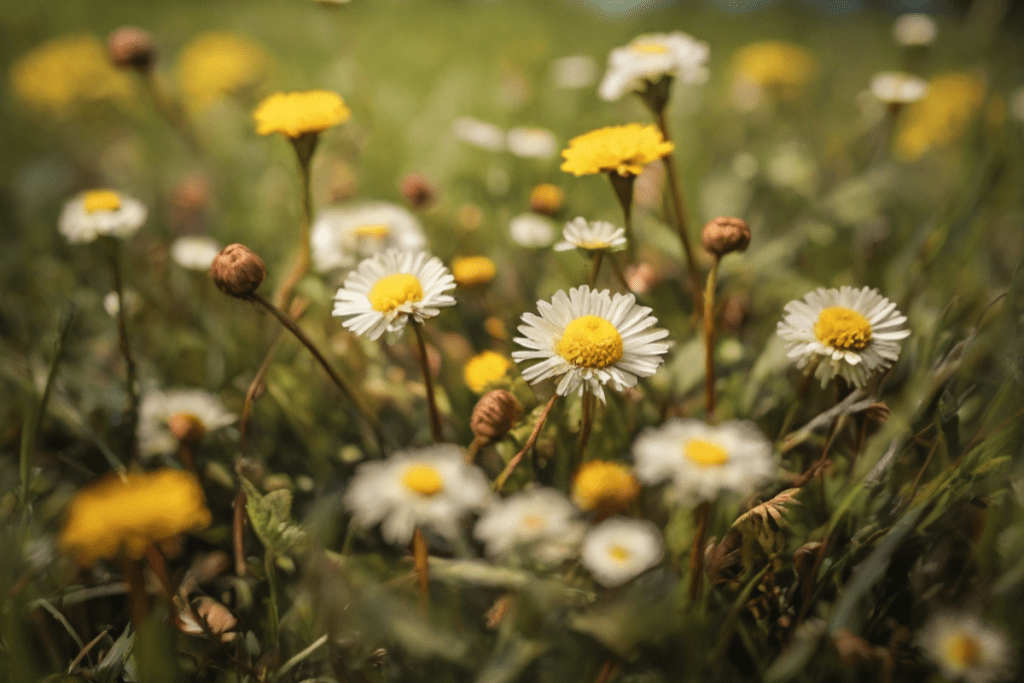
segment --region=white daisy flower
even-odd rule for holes
[[[554,60],[551,65],[551,79],[555,87],[561,89],[580,89],[589,87],[596,81],[598,73],[598,65],[592,57],[585,55],[571,55]]]
[[[663,540],[661,532],[649,521],[615,517],[607,520],[591,528],[584,537],[581,550],[581,563],[599,583],[607,587],[612,587],[624,584],[659,563],[663,553]]]
[[[101,236],[124,238],[132,236],[145,221],[147,216],[147,208],[138,200],[108,189],[98,189],[82,193],[66,203],[59,220],[59,230],[70,243],[89,243]]]
[[[557,151],[557,141],[553,133],[546,129],[534,127],[514,127],[507,132],[506,137],[507,148],[513,155],[524,158],[531,158],[546,159],[552,157]]]
[[[874,373],[891,366],[898,358],[900,350],[899,341],[910,335],[910,330],[900,328],[907,320],[896,308],[896,304],[881,295],[877,290],[867,287],[856,289],[847,285],[837,290],[821,288],[809,293],[801,300],[789,302],[784,308],[785,314],[777,326],[777,333],[788,345],[788,358],[797,359],[797,366],[807,373],[813,371],[823,387],[834,377],[840,376],[857,387],[863,387]]]
[[[466,143],[491,151],[500,151],[504,149],[505,143],[505,134],[502,129],[492,124],[470,117],[463,116],[456,119],[452,124],[451,131],[456,138]]]
[[[484,543],[487,555],[500,558],[519,548],[526,550],[532,557],[544,564],[557,564],[574,555],[586,527],[578,518],[579,511],[562,493],[553,488],[539,487],[517,493],[507,498],[497,500],[482,514],[474,529],[474,536]]]
[[[209,269],[221,248],[216,240],[206,236],[185,236],[177,239],[171,246],[171,258],[182,267],[191,270],[204,271]]]
[[[488,480],[480,469],[466,463],[463,451],[457,445],[439,444],[428,447],[397,452],[386,459],[363,463],[358,468],[344,496],[345,505],[353,512],[353,521],[359,526],[370,527],[380,523],[383,538],[397,545],[406,545],[412,539],[415,529],[426,527],[449,539],[458,538],[460,521],[467,513],[484,507],[491,494]]]
[[[935,40],[938,30],[936,22],[927,14],[912,13],[903,15],[897,18],[893,25],[893,36],[896,42],[905,46],[918,46],[930,44]]]
[[[393,248],[361,262],[356,269],[349,273],[335,297],[334,316],[354,316],[343,322],[344,327],[359,335],[364,335],[374,341],[386,331],[393,332],[402,329],[410,316],[418,323],[438,315],[441,307],[453,306],[456,299],[445,293],[456,288],[453,276],[440,260],[425,253],[401,252]]]
[[[143,306],[143,300],[140,294],[133,289],[125,288],[122,293],[125,304],[125,312],[129,318],[139,312]],[[120,308],[120,300],[116,291],[111,291],[104,296],[103,302],[103,306],[108,315],[114,318],[117,318]]]
[[[908,104],[921,100],[928,91],[928,83],[910,73],[894,71],[884,71],[876,74],[872,77],[870,84],[870,91],[878,100],[886,104]]]
[[[533,213],[524,213],[512,218],[509,223],[509,233],[514,242],[523,247],[530,248],[541,248],[549,246],[554,238],[554,228],[550,220]]]
[[[619,100],[627,92],[643,91],[648,83],[654,83],[667,76],[674,77],[684,84],[703,84],[709,76],[705,64],[709,56],[708,44],[678,31],[667,34],[651,34],[639,36],[626,46],[613,49],[609,55],[608,68],[598,90],[601,98],[607,101]]]
[[[626,247],[625,229],[609,222],[601,221],[588,221],[580,216],[565,224],[563,231],[563,241],[555,244],[553,248],[556,251],[565,251],[577,248],[588,250],[603,250],[618,251]]]
[[[610,384],[615,391],[622,391],[635,385],[638,378],[653,375],[661,364],[670,344],[661,340],[668,336],[668,330],[653,327],[658,321],[650,314],[651,308],[638,306],[632,294],[610,294],[609,290],[595,291],[585,286],[571,289],[567,295],[563,289],[557,292],[550,302],[538,301],[539,316],[525,312],[518,330],[524,337],[515,338],[516,342],[529,350],[513,352],[512,356],[518,362],[531,359],[543,360],[522,372],[523,379],[534,384],[551,377],[560,377],[556,392],[564,396],[587,388],[604,402],[603,384]]]
[[[181,441],[196,442],[207,433],[233,424],[238,417],[229,412],[217,396],[207,391],[196,389],[172,389],[164,391],[155,390],[146,392],[142,398],[139,410],[139,426],[138,431],[140,452],[143,457],[174,453]]]
[[[657,428],[648,428],[641,432],[632,448],[636,475],[642,482],[652,484],[669,481],[669,495],[678,502],[693,503],[714,500],[727,491],[744,496],[749,495],[776,476],[777,467],[771,443],[751,421],[732,420],[713,427],[697,419],[673,418]]]
[[[971,615],[945,614],[933,618],[922,630],[917,640],[947,679],[971,683],[985,683],[1006,679],[1010,672],[1010,653],[1006,637],[998,631],[987,626]]]
[[[421,224],[414,214],[399,205],[380,201],[364,201],[328,208],[320,211],[312,227],[310,237],[314,267],[320,272],[349,268],[366,258],[391,248],[411,252],[422,251],[426,246],[426,238]]]

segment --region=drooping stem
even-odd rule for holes
[[[603,260],[604,252],[603,250],[598,250],[593,255],[591,271],[588,282],[592,290],[595,286],[599,273],[600,268]]]
[[[689,231],[682,191],[673,155],[670,153],[663,158],[670,194],[675,215],[677,230],[682,244],[687,266],[687,276],[690,287],[695,299],[699,296],[700,288],[698,272],[689,235]],[[655,112],[657,122],[663,137],[667,141],[671,141],[664,108]]]
[[[715,391],[714,384],[715,380],[714,359],[715,337],[716,333],[714,312],[715,294],[720,256],[715,255],[707,280],[704,296],[704,312],[705,362],[706,386],[705,392],[706,418],[709,423],[713,423],[715,406]]]
[[[441,421],[436,402],[423,332],[421,324],[412,319],[411,323],[416,336],[419,355],[422,368],[430,417],[432,437],[436,443],[440,443],[442,439]]]
[[[427,545],[421,530],[417,527],[414,532],[413,541],[414,566],[417,577],[420,599],[420,609],[425,618],[429,612],[429,596],[430,590],[429,567],[429,558]]]
[[[129,400],[128,415],[128,421],[130,441],[130,459],[134,460],[137,456],[137,434],[139,398],[136,375],[136,364],[132,353],[127,330],[126,319],[127,315],[123,284],[123,277],[118,242],[112,238],[105,238],[113,274],[113,282],[118,304],[117,319],[120,349],[126,363],[127,387]]]
[[[704,569],[704,550],[708,520],[711,503],[706,501],[698,505],[694,513],[696,531],[690,557],[690,588],[689,593],[692,606],[700,595],[702,588]]]
[[[608,175],[623,212],[625,237],[627,241],[627,252],[630,262],[636,262],[637,247],[632,227],[631,212],[634,184],[636,176],[631,174],[621,175],[615,171],[611,171]]]
[[[510,459],[505,468],[497,478],[494,483],[494,489],[500,492],[512,472],[525,455],[534,445],[559,394],[555,393],[545,406],[538,418],[534,428],[522,449]]]

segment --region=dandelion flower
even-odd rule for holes
[[[648,428],[641,432],[634,444],[632,451],[638,478],[645,483],[656,484],[668,480],[670,495],[679,502],[692,503],[714,500],[723,493],[732,492],[745,497],[775,477],[776,467],[771,444],[752,422],[735,420],[712,426],[695,419],[674,418],[657,428]]]
[[[607,101],[616,101],[629,92],[642,91],[650,84],[668,76],[690,85],[704,83],[708,77],[708,71],[705,65],[709,56],[708,44],[678,30],[667,34],[650,34],[637,37],[626,46],[613,49],[608,57],[608,68],[598,90],[600,97]]]
[[[734,55],[733,67],[736,78],[761,87],[798,87],[807,83],[815,73],[816,61],[812,54],[800,46],[784,41],[771,40],[745,45]]]
[[[324,89],[273,94],[263,100],[253,113],[257,133],[261,135],[279,133],[288,138],[298,138],[303,135],[318,133],[349,120],[351,112],[339,94]]]
[[[528,248],[542,248],[550,245],[554,237],[554,228],[551,221],[532,213],[525,213],[513,217],[509,223],[509,232],[513,241],[520,246]]]
[[[70,243],[89,243],[101,236],[124,238],[131,237],[145,221],[147,217],[147,210],[144,204],[138,200],[109,189],[97,189],[82,193],[66,203],[59,220],[59,230]]]
[[[493,351],[484,351],[468,359],[464,369],[464,379],[467,385],[473,392],[481,394],[494,384],[506,377],[511,366],[511,362],[503,355]]]
[[[171,255],[173,260],[182,267],[191,270],[208,271],[221,248],[215,239],[205,236],[184,236],[175,240],[171,247]]]
[[[555,244],[553,248],[556,251],[564,251],[579,248],[590,251],[595,250],[601,250],[618,251],[626,247],[625,228],[618,227],[611,223],[603,221],[595,221],[589,222],[582,217],[578,217],[567,223],[563,230],[563,241]]]
[[[915,160],[932,148],[947,145],[965,133],[984,105],[987,88],[984,78],[969,72],[951,72],[932,77],[924,97],[908,106],[901,117],[894,141],[895,152],[904,160]]]
[[[531,210],[537,213],[550,216],[556,214],[563,206],[565,199],[565,193],[559,186],[549,183],[541,183],[532,188],[529,198],[529,202]]]
[[[459,447],[449,444],[440,444],[429,447],[397,452],[385,460],[368,462],[359,466],[345,494],[344,503],[354,513],[353,521],[364,528],[380,523],[383,536],[388,541],[397,545],[409,544],[416,528],[427,527],[448,539],[458,537],[460,520],[468,513],[484,507],[490,496],[490,487],[487,479],[481,470],[465,462],[465,456]]]
[[[643,171],[644,166],[671,153],[674,148],[673,143],[665,140],[657,126],[653,124],[630,123],[625,125],[604,127],[570,139],[568,148],[561,152],[565,159],[560,169],[577,176],[615,171],[619,176],[638,175]]]
[[[418,323],[438,315],[441,307],[453,306],[456,299],[445,293],[455,289],[454,278],[440,260],[425,253],[401,252],[391,249],[363,261],[346,278],[342,287],[336,292],[333,316],[353,316],[343,322],[344,326],[356,334],[375,340],[386,331],[395,332],[403,328],[410,316]]]
[[[593,460],[582,464],[572,483],[572,499],[581,510],[593,511],[604,517],[623,510],[636,498],[640,491],[640,486],[629,467],[622,463],[598,460]]]
[[[190,473],[168,468],[148,473],[136,472],[120,475],[116,473],[105,476],[84,487],[71,500],[58,542],[65,551],[74,555],[82,566],[90,566],[99,558],[113,559],[122,549],[131,558],[139,560],[149,545],[183,533],[207,527],[211,521],[211,514],[205,503],[203,490],[197,478]]]
[[[453,123],[451,129],[454,136],[461,141],[489,151],[500,151],[504,148],[506,136],[502,129],[492,124],[470,117],[459,117]]]
[[[860,289],[844,286],[838,290],[821,288],[809,293],[801,300],[789,302],[784,308],[785,314],[777,326],[777,333],[788,345],[788,357],[796,360],[797,366],[807,374],[813,371],[823,386],[838,375],[857,387],[863,387],[874,373],[889,367],[899,358],[900,341],[910,335],[910,331],[902,328],[907,319],[897,310],[896,305],[868,286]]]
[[[237,95],[254,88],[267,78],[272,60],[263,46],[250,39],[227,32],[210,32],[199,35],[183,48],[179,56],[175,76],[186,106],[195,111],[205,109],[223,96]]]
[[[142,398],[139,411],[139,439],[140,451],[143,456],[174,453],[180,441],[196,442],[207,433],[232,425],[238,417],[229,412],[217,396],[209,392],[197,389],[173,389],[165,391],[147,391]]]
[[[583,565],[601,585],[611,587],[624,584],[659,563],[663,553],[663,541],[661,532],[649,521],[622,518],[612,518],[592,527],[584,537],[581,550],[581,560]]]
[[[670,344],[661,340],[668,336],[668,331],[652,327],[658,322],[650,313],[652,309],[636,305],[634,295],[612,294],[608,290],[594,291],[585,285],[579,288],[558,291],[550,302],[538,301],[539,315],[524,313],[518,331],[525,336],[514,339],[528,350],[512,352],[516,362],[533,359],[542,360],[521,373],[526,381],[534,383],[558,376],[557,394],[563,395],[588,389],[604,401],[602,385],[608,384],[618,392],[634,386],[639,378],[653,375],[661,364]]]
[[[920,633],[918,640],[932,661],[936,663],[946,678],[971,683],[985,683],[1006,679],[1010,665],[1008,643],[1004,635],[980,622],[977,618],[967,615],[946,614],[935,617]]]
[[[515,127],[506,132],[506,144],[508,149],[513,155],[524,158],[547,159],[554,155],[557,150],[557,142],[553,133],[547,129],[532,127]]]
[[[499,558],[507,555],[517,549],[524,549],[534,558],[547,565],[558,564],[575,553],[586,527],[578,518],[578,511],[562,493],[552,488],[538,487],[514,494],[507,498],[498,500],[491,504],[481,516],[474,529],[474,536],[483,542],[488,556]]]
[[[872,78],[870,84],[870,91],[881,102],[887,104],[908,104],[922,99],[928,91],[928,84],[923,80],[909,73],[893,71],[885,71],[875,74]]]
[[[457,286],[469,288],[481,286],[490,282],[495,278],[497,271],[496,266],[490,258],[480,255],[456,258],[452,261],[451,270]]]
[[[421,222],[409,211],[400,205],[379,201],[366,201],[328,208],[319,212],[311,230],[311,248],[314,265],[319,272],[350,268],[366,258],[391,248],[411,252],[422,251],[426,246],[426,239]]]

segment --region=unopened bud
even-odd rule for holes
[[[489,392],[480,398],[472,412],[471,421],[471,429],[476,438],[488,442],[501,440],[520,419],[523,413],[523,407],[511,393],[505,390],[498,389]]]
[[[719,257],[734,251],[745,251],[750,242],[751,236],[747,223],[741,219],[732,217],[720,217],[714,219],[705,225],[702,232],[702,244],[707,251]]]
[[[216,256],[211,267],[211,274],[218,289],[231,296],[238,298],[245,298],[254,293],[266,277],[266,267],[261,258],[242,244],[236,243],[227,246]]]
[[[125,26],[114,30],[108,37],[107,45],[109,57],[114,65],[123,68],[134,68],[140,70],[147,70],[151,68],[155,60],[156,50],[153,38],[148,32],[140,28],[132,26]]]
[[[418,173],[410,173],[403,178],[400,184],[400,191],[402,195],[411,207],[415,209],[424,209],[428,208],[434,204],[437,198],[437,190],[431,181],[423,175]]]

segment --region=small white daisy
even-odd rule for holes
[[[171,255],[174,261],[184,268],[191,270],[204,271],[209,269],[221,248],[216,240],[206,236],[185,236],[179,238],[172,244]]]
[[[709,76],[705,64],[709,56],[708,44],[678,30],[669,34],[651,34],[639,36],[626,46],[613,49],[609,55],[607,71],[599,87],[599,96],[606,101],[618,100],[628,92],[645,90],[647,83],[654,83],[667,76],[677,78],[681,83],[694,84],[704,83]]]
[[[615,517],[607,520],[591,528],[584,537],[581,550],[581,560],[583,565],[599,583],[607,587],[612,587],[624,584],[659,563],[663,553],[663,540],[661,532],[649,521]]]
[[[336,292],[333,316],[353,316],[343,322],[344,327],[359,335],[364,335],[374,341],[386,331],[393,332],[402,329],[410,316],[417,322],[438,315],[441,307],[453,306],[456,299],[445,293],[456,288],[453,276],[440,260],[425,253],[402,252],[392,249],[362,261],[346,278],[342,287]]]
[[[465,462],[465,455],[459,447],[451,444],[439,444],[430,447],[396,452],[385,460],[365,462],[359,466],[344,496],[345,505],[354,513],[353,521],[359,526],[370,527],[380,523],[383,537],[392,544],[405,545],[410,542],[416,528],[428,527],[446,538],[458,538],[460,521],[469,512],[483,508],[491,495],[489,483],[482,470]]]
[[[678,502],[691,503],[714,500],[726,491],[746,496],[774,478],[777,468],[771,443],[752,422],[733,420],[713,427],[697,419],[673,418],[657,428],[648,428],[641,432],[632,448],[636,474],[641,481],[652,485],[669,480],[669,495]]]
[[[505,143],[505,132],[495,125],[467,116],[456,118],[452,125],[451,130],[455,137],[465,143],[490,151],[500,151],[504,149]]]
[[[532,384],[554,377],[560,377],[556,390],[559,395],[582,393],[585,387],[604,402],[603,384],[610,384],[615,391],[622,391],[635,385],[638,378],[654,375],[671,345],[661,340],[668,336],[668,330],[652,327],[658,322],[650,313],[652,309],[637,305],[633,294],[610,294],[609,290],[595,291],[585,285],[568,291],[558,290],[550,302],[538,301],[539,316],[524,312],[518,331],[525,336],[516,338],[515,342],[529,350],[513,352],[512,356],[518,362],[531,359],[543,360],[521,372],[523,378]]]
[[[554,228],[551,221],[533,213],[525,213],[512,218],[509,223],[509,233],[514,242],[523,247],[530,248],[541,248],[549,246],[554,238]]]
[[[426,238],[421,224],[414,214],[399,205],[380,201],[364,201],[328,208],[319,212],[311,230],[310,239],[314,266],[320,272],[350,268],[361,260],[391,248],[413,252],[423,250],[426,246]]]
[[[588,88],[596,81],[598,73],[598,65],[592,57],[585,55],[571,55],[554,60],[551,65],[551,79],[554,86],[559,89],[577,89]]]
[[[787,357],[797,359],[797,366],[807,373],[813,371],[823,387],[834,377],[840,376],[857,387],[863,387],[874,373],[891,366],[898,358],[900,351],[899,341],[910,335],[910,330],[900,328],[907,320],[896,308],[896,304],[881,295],[877,290],[867,287],[856,289],[847,285],[837,289],[820,288],[807,294],[804,299],[789,302],[784,309],[785,315],[777,326],[777,333],[788,345]]]
[[[921,100],[927,92],[928,88],[927,82],[909,73],[893,71],[885,71],[875,74],[872,78],[870,84],[870,91],[878,100],[886,104],[908,104]]]
[[[513,155],[524,158],[531,158],[546,159],[551,157],[557,152],[557,141],[553,133],[547,129],[532,127],[514,127],[507,132],[506,139],[507,148]]]
[[[172,389],[164,391],[156,390],[146,392],[142,398],[139,411],[139,446],[142,457],[174,453],[181,441],[199,441],[205,434],[234,423],[238,417],[228,411],[217,396],[207,391],[196,389]]]
[[[128,317],[133,316],[141,310],[143,306],[143,299],[137,291],[127,288],[123,290],[123,297],[125,304],[125,312]],[[108,315],[115,318],[117,317],[120,309],[120,301],[116,291],[111,291],[103,298],[103,306]]]
[[[933,618],[921,631],[917,640],[946,678],[969,683],[985,683],[1006,679],[1011,672],[1009,648],[1006,637],[1000,632],[987,626],[971,615],[945,614]]]
[[[917,13],[900,15],[893,24],[893,37],[896,42],[905,46],[918,46],[930,44],[935,40],[938,30],[936,22],[929,15]]]
[[[474,529],[474,536],[484,543],[487,554],[492,557],[503,557],[516,549],[524,549],[534,558],[544,564],[557,564],[574,555],[586,527],[578,518],[579,511],[562,493],[552,488],[539,487],[517,493],[507,498],[497,500],[482,514]]]
[[[556,251],[565,251],[577,248],[588,250],[601,250],[618,251],[624,249],[626,244],[625,230],[609,222],[601,221],[588,221],[580,216],[565,224],[563,231],[563,241],[555,244],[553,248]]]
[[[145,221],[147,216],[147,208],[138,200],[108,189],[98,189],[82,193],[67,202],[64,207],[59,222],[59,230],[70,243],[89,243],[101,236],[124,238],[132,236]]]

